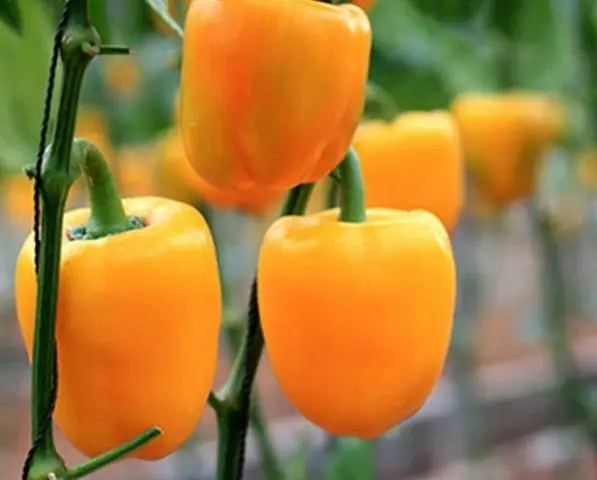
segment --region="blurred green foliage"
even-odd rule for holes
[[[20,9],[17,0],[3,0],[0,4],[0,20],[15,31],[20,33],[22,26],[22,21]]]
[[[0,22],[0,73],[0,105],[0,171],[17,168],[35,157],[40,125],[48,66],[53,35],[52,31],[53,27],[48,21],[48,13],[43,1],[22,1],[19,14],[20,22],[20,33],[7,22]]]

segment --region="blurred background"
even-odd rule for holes
[[[532,198],[509,203],[497,211],[487,209],[471,194],[453,239],[459,267],[460,291],[451,351],[445,375],[420,413],[376,442],[330,438],[296,414],[281,395],[265,358],[258,373],[259,410],[255,410],[249,446],[247,478],[363,480],[372,479],[597,479],[597,402],[592,383],[597,376],[597,216],[595,191],[597,182],[597,0],[378,0],[369,10],[374,33],[366,118],[388,118],[400,111],[446,109],[461,93],[523,90],[548,94],[564,105],[565,135],[546,152]],[[216,238],[227,306],[217,383],[227,376],[232,350],[238,339],[261,236],[277,214],[282,199],[223,198],[191,178],[174,123],[180,64],[180,39],[141,1],[91,1],[93,23],[106,43],[130,45],[130,56],[103,57],[93,62],[86,77],[76,133],[96,144],[108,158],[124,196],[163,195],[196,205],[207,216]],[[63,1],[19,0],[18,30],[0,21],[0,297],[0,463],[4,478],[17,478],[28,447],[29,370],[17,327],[13,294],[13,273],[16,255],[32,224],[32,185],[20,170],[35,159],[52,36]],[[215,421],[208,411],[196,435],[181,452],[157,463],[124,462],[91,477],[111,479],[199,480],[213,478],[215,455]],[[328,184],[318,185],[310,206],[313,211],[325,208]],[[75,184],[69,202],[71,208],[85,205],[84,188]],[[170,13],[182,23],[186,2],[170,1]],[[60,436],[60,447],[70,462],[81,458]],[[538,221],[537,205],[550,226]],[[563,269],[554,270],[554,251]]]

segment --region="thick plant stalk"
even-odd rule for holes
[[[283,476],[283,470],[273,445],[271,439],[265,416],[258,392],[254,391],[251,402],[249,423],[250,429],[253,431],[260,453],[263,472],[265,480],[280,480]],[[236,355],[240,349],[242,340],[242,332],[238,323],[229,322],[224,328],[228,343],[232,351]]]
[[[279,480],[283,475],[283,470],[271,440],[265,417],[257,390],[252,396],[249,420],[249,428],[253,430],[261,458],[262,469],[266,480]],[[224,308],[223,328],[225,337],[233,357],[237,357],[241,348],[243,339],[242,319],[231,308]],[[213,210],[207,204],[201,204],[196,207],[203,215],[211,229],[215,240],[218,259],[218,264],[222,265],[220,242],[220,233],[213,216]],[[231,294],[225,273],[221,272],[222,297],[224,305],[231,305]],[[215,410],[223,413],[224,406],[213,393],[209,398]]]
[[[59,283],[61,246],[63,233],[63,215],[68,192],[78,173],[71,166],[71,154],[79,95],[85,71],[93,57],[100,53],[98,34],[89,23],[87,0],[67,0],[63,16],[56,33],[40,138],[40,155],[34,171],[35,184],[35,216],[36,264],[38,276],[38,287],[32,361],[31,400],[31,430],[32,444],[23,469],[23,478],[27,480],[40,480],[68,478],[79,478],[116,460],[155,437],[160,431],[153,428],[127,444],[68,471],[54,444],[52,416],[57,392],[57,380],[55,329]],[[63,78],[55,130],[51,148],[46,149],[45,144],[58,52],[60,52],[63,66]],[[38,236],[40,222],[42,230]]]
[[[579,373],[569,346],[569,340],[566,327],[566,284],[561,263],[561,256],[553,225],[547,213],[543,212],[537,204],[533,203],[530,209],[530,216],[541,252],[542,268],[541,277],[543,284],[542,288],[546,337],[545,341],[551,356],[556,375],[561,400],[569,420],[580,427],[588,438],[593,446],[597,446],[597,412],[592,402],[589,388],[582,378]]]
[[[455,416],[456,428],[460,433],[462,451],[458,452],[468,460],[472,460],[474,465],[476,460],[480,460],[486,451],[482,429],[483,422],[474,385],[474,324],[475,318],[478,313],[479,293],[479,271],[473,253],[477,226],[469,212],[464,212],[455,233],[455,253],[458,267],[458,296],[454,330],[450,350],[450,369],[459,399]],[[476,478],[474,471],[467,478]]]
[[[217,476],[218,480],[234,480],[242,478],[243,473],[246,437],[250,415],[251,405],[251,395],[253,383],[264,346],[264,339],[260,324],[257,296],[257,283],[255,278],[251,288],[247,325],[244,340],[235,359],[229,379],[217,396],[213,396],[211,404],[217,414],[218,434],[218,445]],[[305,184],[296,187],[290,191],[282,211],[281,215],[303,214],[306,208],[308,200],[313,188],[313,184]]]

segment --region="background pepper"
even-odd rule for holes
[[[261,320],[268,353],[275,376],[289,400],[306,418],[335,435],[375,438],[417,411],[426,399],[441,373],[449,342],[455,301],[455,266],[448,235],[440,221],[432,213],[395,211],[387,209],[367,209],[367,221],[360,223],[338,222],[338,210],[330,210],[303,217],[284,217],[275,222],[266,233],[260,253],[257,278]]]
[[[410,210],[415,209],[424,209],[435,213],[442,221],[448,230],[454,229],[463,204],[463,193],[464,187],[461,146],[457,127],[451,115],[443,110],[433,112],[410,112],[400,115],[392,122],[372,121],[361,124],[355,133],[354,146],[360,156],[368,206]]]
[[[480,94],[470,93],[459,96],[451,106],[461,133],[469,167],[475,177],[475,187],[480,200],[492,205],[501,206],[529,196],[533,189],[543,153],[548,145],[561,135],[564,127],[564,118],[561,106],[548,97],[538,93],[511,92],[503,94]]]
[[[370,24],[363,10],[353,5],[333,5],[307,0],[203,0],[191,3],[186,16],[182,66],[180,127],[187,156],[199,175],[213,186],[224,189],[245,189],[254,185],[282,190],[320,178],[337,166],[348,148],[363,107],[371,41]]]
[[[214,245],[203,217],[192,207],[171,200],[149,197],[123,200],[126,212],[143,218],[148,223],[146,227],[93,240],[63,240],[58,305],[57,332],[59,387],[55,417],[56,423],[74,445],[88,456],[100,454],[156,425],[164,431],[161,436],[133,454],[138,459],[160,459],[177,449],[193,432],[204,409],[215,373],[221,312],[220,287]],[[30,235],[18,256],[15,281],[18,318],[29,357],[32,349],[36,287],[34,267],[33,239]],[[65,214],[65,230],[87,222],[89,209],[80,209]]]

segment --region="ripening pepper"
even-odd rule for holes
[[[433,112],[410,112],[400,115],[392,122],[372,121],[361,124],[357,130],[353,144],[360,157],[367,201],[369,207],[382,207],[403,210],[424,209],[432,212],[438,216],[448,230],[453,229],[457,222],[463,203],[464,180],[463,176],[461,144],[456,124],[451,115],[443,110]]]
[[[257,272],[260,313],[266,346],[273,371],[286,396],[298,411],[313,423],[338,436],[354,436],[367,439],[376,437],[416,412],[423,404],[440,376],[448,349],[455,305],[455,265],[449,237],[440,220],[430,212],[369,209],[364,223],[339,222],[337,209],[301,217],[291,216],[280,218],[269,228],[262,243]]]
[[[108,127],[108,120],[105,113],[101,109],[89,106],[82,107],[77,115],[76,130],[76,136],[84,139],[96,145],[106,158],[109,164],[112,160],[112,145],[110,139]]]
[[[584,151],[580,153],[576,161],[576,172],[580,185],[587,189],[593,190],[597,189],[597,150],[593,148]]]
[[[133,438],[154,425],[162,428],[163,434],[134,453],[134,457],[148,460],[162,458],[177,449],[193,432],[204,409],[215,373],[221,312],[220,286],[214,245],[208,226],[200,213],[190,206],[166,199],[147,197],[123,200],[126,212],[144,219],[146,227],[91,240],[72,239],[66,232],[88,221],[89,209],[79,209],[65,214],[56,327],[59,382],[55,421],[75,447],[89,456],[95,456]],[[34,324],[36,288],[33,239],[30,235],[18,256],[15,281],[17,313],[28,355],[31,359]]]
[[[211,205],[238,209],[242,211],[258,215],[271,211],[274,206],[278,204],[281,197],[280,192],[266,188],[254,187],[236,191],[230,191],[219,189],[210,185],[198,175],[187,159],[179,130],[173,127],[162,139],[159,149],[160,163],[158,171],[159,181],[167,196],[172,195],[181,195],[189,197],[189,190],[193,192],[194,196]]]
[[[564,119],[561,105],[554,100],[538,93],[512,92],[503,94],[480,94],[470,93],[459,96],[451,107],[460,129],[469,169],[473,173],[478,196],[485,203],[500,207],[529,196],[534,187],[538,170],[546,148],[562,134],[564,127]]]
[[[153,182],[153,172],[156,162],[156,154],[152,144],[145,145],[132,145],[120,147],[115,153],[117,182],[123,195],[132,197],[139,196],[145,196],[154,194],[155,190]]]
[[[127,56],[115,56],[107,58],[103,63],[105,78],[107,86],[111,92],[119,96],[126,97],[130,97],[138,91],[141,79],[141,75],[140,68],[134,56],[129,55]]]
[[[351,4],[334,5],[308,0],[202,0],[191,3],[186,16],[181,79],[180,127],[187,157],[199,175],[211,185],[226,190],[250,188],[254,186],[285,190],[301,183],[314,181],[327,174],[338,165],[349,146],[363,108],[371,42],[370,24],[363,10]]]

